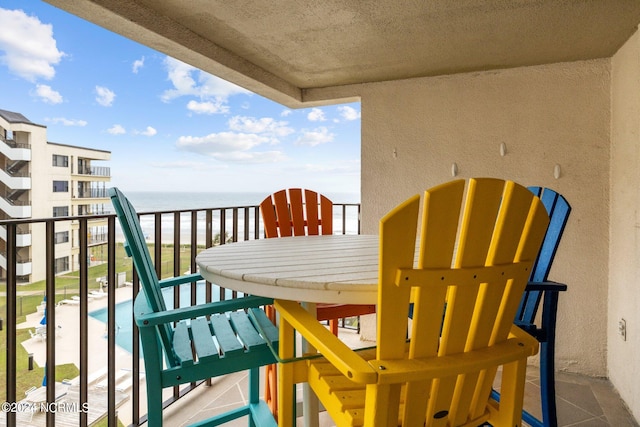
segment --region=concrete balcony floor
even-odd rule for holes
[[[556,382],[559,426],[600,427],[628,427],[638,426],[615,390],[608,380],[566,373],[557,373]],[[206,418],[246,403],[247,373],[239,373],[215,379],[211,387],[200,387],[165,411],[165,426],[172,427],[185,426],[197,420]],[[525,408],[535,416],[540,417],[539,380],[538,367],[530,366],[528,370],[528,379],[525,392]],[[321,413],[320,427],[328,427],[334,425],[326,413]],[[347,341],[356,340],[354,332],[341,330],[341,337]],[[225,425],[232,426],[247,426],[245,418]],[[303,425],[300,418],[297,425]]]

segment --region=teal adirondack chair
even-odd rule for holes
[[[541,199],[550,217],[550,222],[542,245],[520,304],[515,323],[536,338],[540,343],[540,379],[542,420],[539,420],[527,411],[523,411],[523,421],[534,427],[557,427],[557,415],[555,385],[555,340],[556,318],[559,292],[568,290],[565,284],[548,281],[548,275],[571,210],[570,206],[564,197],[551,189],[539,187],[528,188]],[[536,315],[542,301],[542,312],[540,324],[536,324]],[[499,394],[494,391],[492,396],[499,401]]]
[[[273,303],[272,299],[253,296],[224,301],[207,303],[176,309],[167,308],[161,289],[204,280],[199,273],[162,280],[158,280],[135,210],[123,194],[116,188],[110,188],[109,193],[126,240],[125,247],[133,262],[141,282],[143,291],[138,294],[134,304],[134,318],[139,329],[143,349],[146,375],[148,410],[148,426],[162,427],[162,389],[240,371],[249,370],[249,404],[194,424],[192,426],[216,426],[247,415],[251,426],[273,426],[277,425],[267,405],[259,397],[259,367],[277,362],[259,330],[267,335],[267,339],[277,344],[279,331],[268,319],[260,307]],[[219,344],[214,344],[213,335]]]

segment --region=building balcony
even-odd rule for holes
[[[31,178],[28,176],[17,176],[11,175],[4,170],[0,169],[0,181],[9,188],[15,190],[27,190],[31,189]]]
[[[74,175],[80,175],[100,177],[110,177],[110,167],[84,167],[79,169]]]
[[[32,262],[29,260],[25,260],[18,258],[15,264],[16,274],[17,276],[21,277],[30,275],[32,272]],[[0,253],[0,267],[3,271],[7,269],[7,257],[6,253]]]
[[[0,136],[0,153],[4,154],[7,158],[16,161],[20,160],[31,161],[31,149],[29,144],[19,143],[14,140],[10,139],[5,139]]]
[[[108,197],[106,188],[92,188],[94,189],[89,189],[77,191],[74,195],[74,199],[107,199]]]
[[[31,246],[32,239],[31,234],[27,227],[23,227],[25,231],[22,231],[19,229],[16,235],[16,245],[18,248],[27,247]],[[6,227],[0,227],[0,240],[6,241],[7,236]]]
[[[43,235],[34,236],[52,246],[56,224],[70,218],[58,218],[0,221],[8,241],[7,254],[14,264],[6,265],[6,258],[2,258],[6,288],[8,317],[5,321],[7,361],[4,380],[9,402],[24,400],[26,388],[33,386],[41,390],[43,376],[57,377],[50,389],[64,395],[65,402],[76,402],[78,408],[86,407],[86,411],[28,413],[30,426],[72,425],[88,426],[106,418],[109,425],[141,426],[146,422],[145,378],[137,333],[132,323],[130,304],[138,289],[137,277],[133,273],[131,261],[124,256],[120,232],[113,215],[73,217],[81,232],[77,271],[58,278],[52,270],[44,284],[45,291],[29,291],[29,286],[42,289],[39,285],[16,286],[21,267],[16,261],[18,227],[24,228],[26,223],[48,223]],[[263,230],[257,206],[142,213],[141,220],[159,275],[166,277],[195,269],[193,259],[198,252],[211,245],[263,238]],[[559,426],[577,425],[634,426],[633,421],[611,384],[606,380],[559,373],[557,378]],[[220,407],[242,404],[247,375],[243,372],[211,380],[211,384],[203,383],[165,390],[165,426],[177,426],[203,418]],[[354,234],[359,232],[360,205],[337,205],[333,208],[336,233]],[[538,367],[531,366],[524,405],[535,415],[539,413]],[[236,297],[235,293],[212,284],[200,283],[196,289],[208,288],[210,297],[224,299]],[[351,345],[363,345],[354,329],[340,328],[341,338]],[[97,220],[108,223],[105,235],[89,236],[89,223]],[[15,419],[0,414],[0,425],[25,425],[25,413],[17,413]],[[53,326],[44,334],[35,334],[47,307],[46,323]],[[55,250],[39,261],[55,269]],[[321,426],[334,425],[321,413]],[[33,354],[33,371],[28,368],[28,354]],[[189,300],[193,291],[189,286],[184,299]],[[44,294],[56,296],[42,303]],[[68,281],[69,276],[77,277],[76,281]]]
[[[16,200],[11,199],[11,193],[0,198],[0,209],[4,211],[8,215],[14,218],[27,218],[31,217],[32,211],[31,207],[27,202],[23,202]],[[22,189],[17,191],[23,191]]]

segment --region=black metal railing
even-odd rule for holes
[[[0,141],[4,142],[4,143],[12,148],[27,148],[27,149],[31,148],[30,144],[28,143],[19,143],[17,142],[13,139],[5,139],[4,137],[0,136]]]
[[[88,175],[105,177],[109,177],[110,175],[110,167],[95,167],[91,166],[93,167],[79,167],[78,170],[78,174],[81,175]]]
[[[28,200],[20,200],[18,199],[29,190],[23,189],[6,189],[2,195],[3,198],[9,203],[14,206],[28,206],[32,203]]]
[[[0,221],[0,226],[6,227],[6,268],[3,272],[6,307],[0,307],[0,317],[4,316],[5,322],[0,322],[6,343],[5,392],[2,400],[19,411],[3,411],[7,426],[22,425],[20,420],[24,393],[18,381],[25,373],[24,351],[18,339],[18,316],[26,315],[24,285],[19,286],[16,271],[18,261],[16,239],[19,228],[31,227],[33,240],[45,243],[44,256],[32,262],[41,262],[40,270],[45,270],[44,285],[32,292],[39,299],[46,295],[45,310],[44,377],[56,378],[58,347],[56,336],[59,327],[56,315],[63,317],[63,310],[72,310],[73,324],[63,328],[77,328],[79,332],[77,347],[77,377],[70,382],[77,410],[69,425],[69,414],[58,411],[35,412],[32,417],[45,418],[47,427],[56,425],[56,419],[68,425],[88,426],[99,415],[106,413],[108,426],[117,426],[118,420],[129,426],[138,426],[146,421],[146,415],[140,407],[145,385],[140,383],[143,374],[140,364],[140,344],[133,319],[118,320],[116,298],[134,300],[139,288],[138,279],[129,260],[125,258],[120,231],[115,215],[103,215]],[[187,270],[196,271],[195,257],[203,249],[218,244],[263,238],[264,234],[258,205],[218,208],[149,212],[140,213],[140,221],[147,238],[158,276],[163,277],[182,275]],[[123,369],[118,331],[129,323],[132,331],[130,342],[131,363],[123,368],[130,371],[131,385],[126,392],[130,400],[131,413],[123,413],[119,406],[122,395],[116,383],[116,368]],[[75,271],[56,275],[56,253],[55,234],[58,229],[69,229],[70,223],[77,232],[72,253],[79,254],[70,264]],[[94,359],[102,350],[89,342],[92,338],[106,336],[106,387],[101,394],[103,401],[96,406],[96,397],[90,394],[96,387],[91,380],[96,368],[89,372],[89,354]],[[334,204],[334,232],[338,234],[358,234],[360,230],[360,204]],[[90,301],[99,295],[104,298],[102,290],[106,280],[106,327],[97,333],[90,331]],[[235,293],[205,282],[205,300],[234,298]],[[107,221],[103,245],[91,246],[95,236],[90,237],[90,224],[96,220]],[[165,399],[165,407],[184,397],[201,383],[196,383],[172,389]],[[46,381],[47,405],[56,402],[56,381]],[[195,287],[191,287],[191,301],[195,301]],[[97,406],[103,407],[101,414],[96,414]]]
[[[89,188],[91,189],[79,190],[77,193],[76,197],[79,198],[106,198],[108,197],[107,190],[106,188]]]
[[[29,170],[22,170],[29,162],[25,160],[18,160],[16,161],[10,160],[5,161],[4,171],[9,175],[13,177],[29,177],[30,175]]]

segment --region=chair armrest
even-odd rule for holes
[[[561,283],[550,281],[545,281],[543,282],[528,282],[526,286],[525,291],[553,291],[557,292],[562,291],[567,291],[567,285]]]
[[[142,292],[136,299],[134,306],[134,315],[136,323],[139,328],[148,327],[195,318],[212,314],[224,313],[230,311],[235,311],[240,309],[256,307],[272,304],[274,299],[255,296],[251,296],[226,300],[167,310],[163,312],[153,312],[149,306],[145,296]]]
[[[344,375],[351,380],[358,383],[370,384],[377,382],[377,372],[361,357],[336,337],[323,325],[319,323],[317,319],[304,309],[295,301],[275,300],[274,305],[280,316],[281,321],[286,321],[296,330],[332,364]]]
[[[194,273],[192,274],[184,275],[176,277],[169,278],[161,280],[159,282],[161,288],[172,287],[187,283],[190,283],[199,281],[204,280],[200,273]]]
[[[378,384],[397,384],[412,381],[422,381],[475,372],[495,366],[507,364],[518,360],[522,360],[534,355],[538,352],[539,344],[537,340],[514,325],[507,340],[491,347],[472,351],[444,356],[436,356],[412,359],[374,360],[370,361],[371,365],[378,370]]]
[[[559,292],[563,292],[567,290],[567,285],[560,283],[549,281],[543,282],[529,282],[524,290],[539,294],[536,298],[542,298],[542,315],[540,324],[536,324],[536,319],[532,317],[529,312],[526,318],[532,319],[530,321],[518,320],[515,323],[527,332],[535,337],[539,342],[552,342],[555,338],[555,328],[556,324],[557,308],[559,297]],[[537,306],[533,309],[537,311]]]

